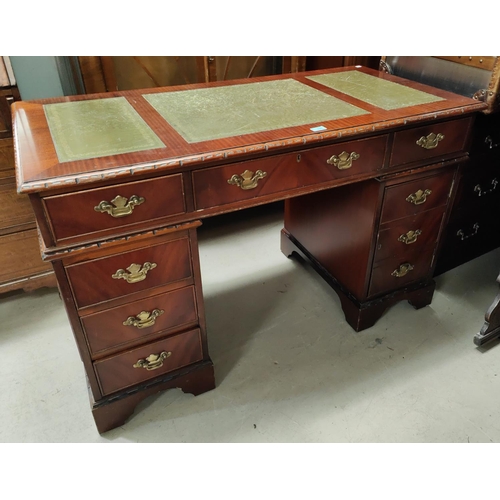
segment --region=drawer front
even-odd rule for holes
[[[165,334],[167,330],[179,329],[186,325],[195,326],[198,320],[194,287],[190,286],[170,292],[145,299],[136,301],[98,313],[86,316],[81,319],[91,351],[94,354],[135,341],[145,341],[150,337],[159,332]]]
[[[436,158],[456,152],[465,150],[471,118],[466,118],[451,121],[438,123],[410,129],[395,133],[393,147],[389,166],[391,167],[411,162]]]
[[[382,223],[418,214],[418,213],[438,207],[443,206],[447,203],[451,189],[455,171],[452,168],[435,175],[387,187],[385,190],[381,219]]]
[[[430,245],[434,247],[437,242],[444,213],[441,207],[433,210],[422,213],[412,217],[401,219],[395,222],[381,226],[378,234],[374,260],[376,262],[392,257],[398,256],[401,260],[408,261],[413,260],[415,255],[419,253],[426,247]]]
[[[196,329],[191,331],[167,338],[130,351],[95,362],[94,366],[103,394],[106,395],[146,381],[202,360],[203,354],[200,330]]]
[[[380,293],[398,289],[407,284],[425,278],[430,272],[434,250],[434,246],[429,246],[418,252],[414,252],[410,259],[406,260],[399,257],[392,257],[376,263],[373,267],[368,295],[372,296]]]
[[[438,208],[419,214],[414,217],[408,217],[389,224],[382,225],[379,230],[375,252],[374,263],[391,257],[398,256],[403,260],[411,260],[413,256],[429,245],[434,246],[437,242],[444,213],[442,209]]]
[[[307,186],[347,177],[362,175],[382,168],[386,149],[387,135],[368,139],[348,142],[282,155],[224,166],[200,170],[193,172],[193,183],[196,210],[233,203],[297,189]]]
[[[43,198],[43,203],[50,223],[54,238],[58,242],[71,238],[110,229],[121,229],[134,224],[183,213],[186,211],[182,178],[181,174],[122,184],[110,187],[93,189],[78,193],[60,195]]]
[[[77,306],[80,308],[176,281],[187,278],[192,276],[191,256],[188,238],[183,238],[158,245],[139,249],[111,256],[72,265],[66,267],[66,272],[71,285]]]
[[[485,199],[497,198],[500,193],[500,158],[493,162],[485,160],[472,162],[468,165],[466,170],[461,179],[457,192],[456,204],[462,204],[472,200],[480,202]]]

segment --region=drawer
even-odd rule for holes
[[[418,252],[414,251],[411,259],[405,260],[398,256],[389,258],[374,264],[372,272],[368,295],[371,296],[384,292],[388,292],[392,290],[396,290],[409,283],[423,279],[429,275],[431,268],[435,246],[428,246]],[[404,267],[408,265],[412,267]]]
[[[80,308],[176,281],[192,277],[191,255],[189,241],[187,237],[161,244],[138,249],[106,257],[91,260],[67,266],[66,271],[75,299],[78,308]]]
[[[428,211],[387,224],[381,226],[378,234],[374,260],[376,262],[395,256],[405,261],[414,260],[414,256],[428,246],[434,246],[437,242],[444,214],[443,208],[436,208],[436,209]]]
[[[110,229],[122,229],[132,225],[165,217],[180,214],[186,211],[182,178],[181,174],[140,181],[120,184],[109,187],[86,190],[81,192],[47,197],[42,199],[55,241],[60,242],[72,238]]]
[[[159,341],[153,342],[147,345],[95,362],[94,367],[103,395],[109,394],[146,381],[202,360],[203,354],[200,330],[196,329]]]
[[[389,167],[416,161],[438,158],[455,152],[465,151],[471,118],[465,118],[450,121],[437,123],[410,129],[395,133],[391,157]]]
[[[454,169],[447,169],[437,174],[427,177],[422,177],[418,179],[391,186],[385,188],[381,219],[382,223],[414,215],[418,213],[438,207],[446,205],[450,194],[455,171]]]
[[[382,168],[386,149],[387,135],[373,138],[336,144],[290,154],[278,155],[272,157],[194,171],[193,180],[195,205],[198,210],[242,201],[298,189],[319,183],[328,182],[347,177],[354,177],[376,171]]]
[[[456,204],[462,204],[472,200],[480,202],[485,199],[497,198],[500,193],[500,158],[495,161],[481,160],[478,159],[468,165],[466,170],[460,180],[459,186],[457,191]]]
[[[107,349],[125,345],[130,342],[145,341],[150,337],[159,332],[165,333],[169,330],[179,329],[184,326],[196,326],[198,320],[194,287],[190,286],[169,292],[133,302],[98,313],[86,316],[81,319],[91,352],[96,354]]]

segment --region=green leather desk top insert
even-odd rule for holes
[[[142,95],[160,114],[187,142],[192,143],[309,124],[319,124],[326,121],[366,114],[370,113],[292,79],[282,80],[170,92],[146,94]]]
[[[440,101],[445,99],[433,95],[373,76],[357,71],[347,71],[345,72],[312,76],[306,77],[309,79],[353,97],[386,110],[392,110],[417,105]]]
[[[60,103],[44,105],[44,110],[59,161],[66,162],[166,147],[163,143],[134,109],[124,97],[112,98]]]

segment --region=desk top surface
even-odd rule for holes
[[[486,104],[437,89],[364,68],[350,67],[215,83],[66,97],[14,104],[14,131],[19,192],[36,192],[87,182],[96,182],[111,178],[146,173],[150,170],[170,170],[231,158],[236,161],[254,154],[352,137],[400,127],[412,123],[461,115],[484,109]]]

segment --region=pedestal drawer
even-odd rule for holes
[[[415,216],[404,218],[391,223],[382,225],[379,230],[375,251],[374,262],[380,261],[393,256],[397,256],[404,261],[412,259],[415,254],[420,252],[429,245],[434,246],[437,242],[444,213],[443,208],[437,208],[432,210],[421,213]]]
[[[455,171],[454,169],[448,169],[432,176],[419,178],[415,180],[387,187],[385,190],[381,218],[382,223],[414,215],[446,204],[450,194]]]
[[[200,330],[196,329],[160,341],[154,342],[133,350],[95,362],[94,367],[103,395],[109,394],[146,381],[202,360],[203,355]]]
[[[389,167],[420,160],[436,159],[455,152],[466,151],[466,146],[471,118],[465,118],[450,121],[437,123],[410,129],[395,133],[391,157]]]
[[[144,341],[160,332],[164,337],[168,330],[173,331],[195,326],[198,319],[194,286],[190,286],[130,303],[81,318],[90,349],[93,355],[112,348],[121,347],[132,342]]]
[[[159,178],[120,184],[114,186],[87,190],[81,192],[47,197],[42,199],[55,241],[62,242],[72,238],[109,229],[117,229],[143,222],[186,212],[182,177],[181,173]]]
[[[383,135],[375,138],[346,142],[285,155],[278,155],[267,158],[195,171],[193,175],[194,196],[196,209],[203,209],[260,197],[342,178],[359,176],[382,168],[386,149],[387,136]]]
[[[428,274],[431,267],[434,250],[434,246],[429,246],[415,253],[407,260],[403,259],[398,256],[389,258],[375,263],[373,267],[368,295],[372,296],[380,293],[398,289],[407,284],[425,278]]]
[[[115,298],[135,293],[140,291],[187,278],[192,277],[191,255],[189,242],[188,238],[182,238],[165,243],[71,265],[66,267],[66,272],[71,285],[77,306],[80,308]]]

